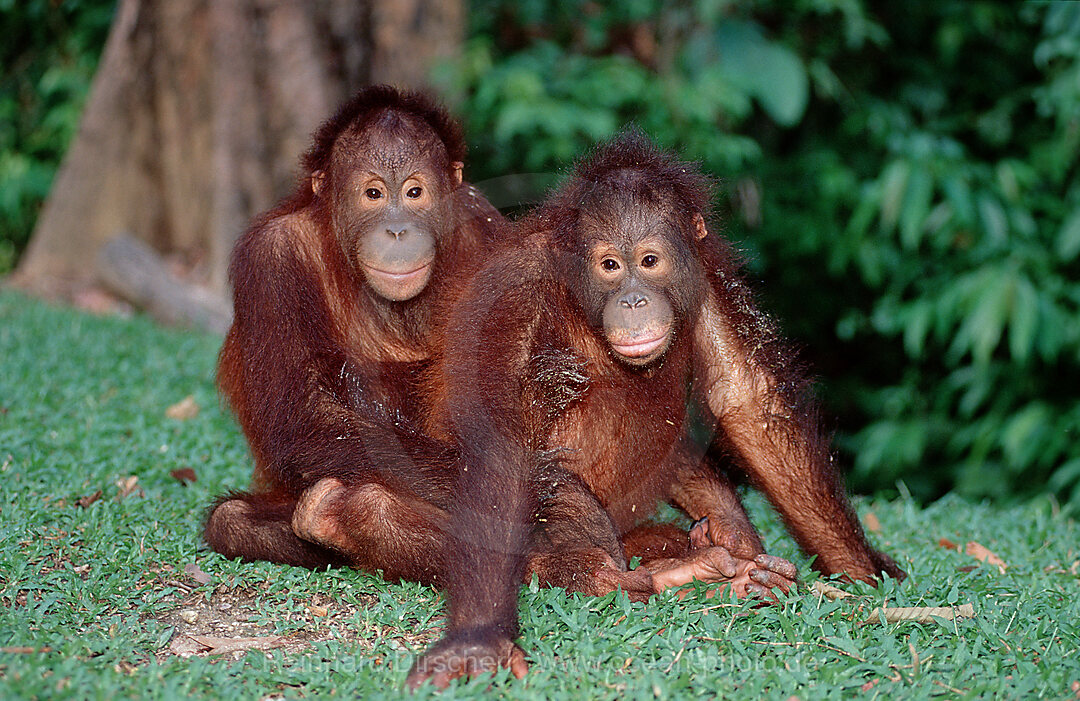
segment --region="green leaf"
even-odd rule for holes
[[[1052,474],[1047,483],[1048,488],[1054,491],[1060,491],[1074,483],[1080,486],[1080,458],[1075,458],[1068,461],[1055,470]]]
[[[1019,472],[1033,463],[1038,453],[1044,448],[1042,438],[1051,422],[1052,416],[1048,407],[1039,401],[1025,407],[1010,418],[1004,425],[1001,436],[1001,442],[1006,461],[1015,472]]]
[[[1040,332],[1036,336],[1035,344],[1038,348],[1040,357],[1047,362],[1056,362],[1065,349],[1070,339],[1069,329],[1073,328],[1076,322],[1075,315],[1056,305],[1052,299],[1046,296],[1042,296],[1038,298],[1039,316],[1042,321]]]
[[[984,194],[978,198],[978,209],[981,226],[990,240],[996,243],[1005,243],[1008,238],[1008,221],[1005,211],[996,198]]]
[[[946,177],[942,182],[942,188],[947,202],[952,206],[957,222],[961,226],[972,226],[975,221],[975,208],[970,186],[963,177],[959,176]]]
[[[830,262],[834,270],[838,271],[843,270],[854,255],[864,247],[866,236],[873,220],[879,209],[880,195],[880,188],[877,183],[867,183],[861,189],[858,199],[858,203],[849,219],[844,232],[844,239],[841,245],[832,248]]]
[[[1057,236],[1055,252],[1062,261],[1067,263],[1075,260],[1080,251],[1080,208],[1073,211],[1065,220]]]
[[[924,299],[914,303],[909,307],[905,316],[905,324],[903,337],[904,347],[908,355],[913,358],[918,358],[922,356],[927,335],[930,327],[932,314],[932,306],[930,302]]]
[[[859,448],[856,460],[856,471],[863,474],[871,474],[877,472],[885,474],[898,474],[904,468],[918,463],[922,458],[925,451],[928,437],[926,422],[921,419],[907,421],[882,421],[871,425],[861,431],[857,437]]]
[[[988,362],[994,350],[1000,342],[1008,315],[1014,285],[1010,274],[997,269],[989,269],[978,274],[971,282],[966,303],[973,306],[964,317],[950,350],[955,360],[969,350],[977,363],[984,364]]]
[[[783,126],[792,126],[800,121],[805,112],[809,97],[809,79],[803,62],[796,54],[782,44],[765,40],[758,25],[750,21],[725,21],[717,31],[717,44],[720,54],[721,64],[734,83],[753,96],[774,121]]]
[[[917,167],[912,170],[909,178],[900,213],[900,236],[901,246],[906,250],[914,250],[918,248],[925,223],[931,207],[934,185],[933,177],[925,167]]]
[[[881,223],[883,229],[888,232],[896,226],[911,170],[910,164],[903,160],[897,160],[885,167],[880,178],[882,184]]]
[[[1036,330],[1038,326],[1039,314],[1039,303],[1038,294],[1033,284],[1025,277],[1021,276],[1016,279],[1014,288],[1009,321],[1009,347],[1012,357],[1019,362],[1026,362],[1031,356],[1034,350]]]
[[[966,366],[951,374],[949,379],[958,382],[964,389],[957,404],[959,416],[964,419],[971,419],[993,393],[996,387],[990,374],[970,366]]]
[[[988,362],[994,350],[1001,341],[1006,321],[1006,316],[1010,291],[1005,285],[1001,284],[988,292],[980,301],[974,312],[969,318],[971,322],[972,351],[975,362],[984,363]]]

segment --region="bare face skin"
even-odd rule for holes
[[[603,309],[603,330],[611,349],[619,359],[633,365],[645,365],[661,357],[670,345],[674,327],[675,314],[664,290],[669,282],[672,266],[670,249],[661,237],[647,237],[631,246],[617,247],[610,242],[597,242],[592,249],[590,270],[594,279],[610,291]]]
[[[404,301],[418,295],[429,282],[436,253],[436,234],[426,224],[433,206],[433,188],[429,186],[430,175],[420,170],[408,174],[403,179],[392,172],[367,172],[356,187],[360,210],[372,217],[372,224],[359,242],[356,260],[368,284],[383,297],[392,301]]]
[[[691,269],[686,262],[694,258],[688,253],[689,237],[698,237],[696,217],[689,225],[690,233],[681,232],[677,223],[638,208],[619,207],[594,207],[579,224],[587,235],[586,264],[587,307],[591,309],[593,323],[601,330],[615,359],[632,366],[646,366],[661,359],[670,347],[680,321],[687,320],[695,298],[700,294],[696,282],[700,277],[700,272]]]
[[[448,161],[442,144],[428,128],[419,125],[403,124],[393,115],[389,115],[366,129],[362,138],[344,134],[337,147],[343,156],[332,164],[328,172],[318,171],[312,174],[312,187],[316,194],[326,193],[332,208],[332,217],[346,255],[372,291],[388,301],[401,302],[414,298],[427,287],[436,262],[439,241],[450,229],[448,200],[462,179],[462,163]],[[384,129],[380,124],[384,121],[390,122]]]

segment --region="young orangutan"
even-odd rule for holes
[[[715,424],[714,444],[726,451],[768,496],[803,549],[817,556],[816,568],[869,581],[881,572],[904,576],[891,559],[870,547],[843,490],[800,374],[770,320],[755,308],[729,245],[706,231],[707,187],[696,169],[656,150],[643,136],[632,131],[601,148],[579,166],[570,181],[504,238],[473,277],[462,280],[430,378],[429,434],[452,438],[463,458],[454,486],[448,564],[449,615],[446,636],[419,658],[408,680],[412,687],[430,679],[440,687],[459,675],[474,675],[504,664],[520,677],[528,668],[517,645],[517,586],[530,571],[545,581],[605,590],[616,584],[629,592],[651,589],[649,579],[678,571],[721,580],[715,547],[686,552],[658,569],[630,572],[609,547],[669,493],[701,512],[703,496],[726,488],[686,458],[687,401],[692,398]],[[551,509],[550,499],[559,494],[537,490],[537,478],[553,461],[569,476],[579,503],[592,499],[608,518],[607,527],[593,508]],[[551,543],[536,542],[537,526],[560,536]],[[771,569],[763,562],[756,576],[768,580]],[[714,538],[712,523],[698,541]]]
[[[220,355],[218,384],[240,421],[256,461],[251,491],[227,495],[215,505],[206,523],[205,537],[213,549],[227,556],[313,567],[344,563],[383,571],[389,576],[432,582],[440,567],[432,553],[441,553],[452,453],[418,434],[418,378],[432,354],[432,329],[435,312],[451,282],[479,260],[502,218],[475,188],[462,181],[464,146],[459,126],[436,103],[421,95],[378,85],[361,91],[316,131],[313,145],[302,159],[303,174],[295,194],[257,219],[236,246],[231,263],[235,318]],[[312,522],[296,510],[298,499],[312,486],[328,476],[349,484],[368,507],[350,512],[334,523]],[[358,558],[321,545],[326,529],[342,529],[371,544]]]

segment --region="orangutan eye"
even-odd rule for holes
[[[610,272],[614,272],[620,269],[620,263],[614,259],[610,258],[607,258],[601,261],[601,266],[604,271]]]
[[[414,186],[406,192],[406,196],[411,199],[415,199],[419,198],[422,194],[422,188],[418,186]]]
[[[658,256],[653,254],[649,254],[644,257],[641,261],[641,266],[645,268],[651,268],[658,264],[659,260]]]
[[[369,188],[364,192],[368,199],[373,200],[377,200],[382,197],[382,193],[379,189],[375,188]]]

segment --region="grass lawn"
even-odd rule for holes
[[[435,590],[412,584],[388,584],[376,576],[345,570],[317,572],[281,566],[233,562],[207,550],[198,537],[204,511],[214,495],[247,485],[251,465],[243,439],[217,398],[212,379],[219,338],[161,329],[145,320],[100,319],[0,291],[0,698],[292,697],[397,698],[413,657],[440,634],[443,600]],[[969,696],[1080,698],[1080,528],[1046,499],[1008,509],[947,498],[923,509],[909,500],[858,503],[863,519],[871,512],[881,524],[873,538],[912,574],[906,582],[848,588],[860,596],[833,602],[802,589],[774,607],[756,608],[697,593],[684,599],[657,596],[645,607],[615,596],[593,599],[526,587],[521,596],[523,646],[530,656],[531,672],[523,682],[506,676],[456,684],[443,697],[470,698],[490,694],[519,698],[910,698]],[[889,624],[867,618],[876,606],[941,606],[973,603],[975,618]],[[771,550],[807,566],[761,499],[753,495],[749,504]],[[1004,572],[963,552],[969,540],[991,549],[1009,566]],[[190,395],[200,409],[192,419],[169,418],[165,411]],[[960,545],[959,551],[939,546],[942,537]],[[194,471],[197,481],[180,480],[186,467]]]

